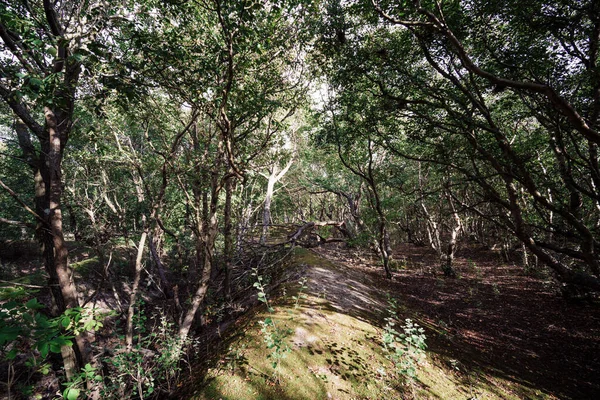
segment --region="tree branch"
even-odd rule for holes
[[[4,188],[8,193],[8,194],[16,200],[23,208],[31,214],[37,219],[42,222],[45,220],[34,211],[24,202],[20,199],[16,193],[6,185],[5,184],[1,179],[0,181],[0,187]]]

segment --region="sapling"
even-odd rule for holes
[[[416,375],[417,365],[424,356],[424,351],[426,348],[424,329],[407,317],[402,325],[399,325],[398,310],[398,306],[396,300],[388,296],[388,301],[389,305],[388,312],[390,316],[385,319],[387,323],[384,328],[383,338],[383,346],[386,353],[386,358],[393,362],[397,372],[409,380],[415,379]],[[396,330],[397,325],[402,330]]]
[[[278,326],[272,317],[275,312],[268,299],[263,281],[263,277],[258,274],[258,269],[254,268],[253,275],[257,279],[253,286],[258,290],[258,300],[266,305],[268,312],[271,316],[260,322],[261,328],[261,332],[264,338],[267,348],[273,351],[266,357],[271,360],[271,364],[274,370],[274,379],[276,383],[280,383],[280,372],[279,367],[282,359],[284,359],[291,350],[285,339],[290,333],[289,329],[284,329]]]
[[[295,301],[294,306],[295,310],[299,308],[299,303],[300,299],[304,299],[308,297],[303,293],[304,290],[308,288],[307,283],[307,279],[308,278],[304,277],[299,280],[300,287],[297,295],[292,297]]]

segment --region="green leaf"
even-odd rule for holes
[[[43,81],[42,80],[38,78],[32,77],[29,81],[30,85],[36,87],[40,87],[43,85]]]
[[[34,322],[34,317],[29,314],[26,313],[22,315],[24,321],[28,324],[33,324]]]
[[[68,400],[77,400],[79,396],[80,392],[80,390],[76,388],[68,388],[64,391],[63,396]]]
[[[72,55],[71,58],[78,62],[80,62],[84,59],[84,55],[79,53],[76,53]]]
[[[50,345],[50,352],[55,353],[60,353],[61,351],[61,346],[59,344],[52,342]]]
[[[17,339],[21,332],[21,328],[17,327],[4,327],[0,332],[0,345],[4,345],[2,344],[13,341]]]
[[[6,358],[6,359],[10,360],[14,360],[17,354],[17,350],[13,348],[10,352],[7,353]]]
[[[39,342],[37,347],[41,354],[42,358],[46,358],[49,352],[49,343],[45,342]]]
[[[38,302],[39,301],[35,298],[31,299],[25,304],[26,308],[33,310],[43,308],[44,306]],[[42,82],[38,79],[38,80],[40,83]]]

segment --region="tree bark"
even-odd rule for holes
[[[203,242],[197,246],[201,248],[203,258],[201,275],[189,309],[186,311],[179,329],[179,347],[176,351],[181,351],[191,329],[196,314],[206,295],[210,281],[213,265],[213,251],[218,232],[218,217],[217,212],[218,200],[218,196],[222,188],[213,175],[213,186],[211,195],[208,226],[203,230],[204,234],[199,239]]]
[[[456,277],[456,273],[453,267],[453,263],[455,252],[456,252],[458,236],[462,228],[462,223],[451,197],[449,193],[449,189],[446,189],[446,199],[447,199],[451,209],[452,215],[454,221],[454,225],[451,230],[450,240],[449,240],[446,253],[446,260],[445,267],[443,271],[446,276],[452,277]]]
[[[140,237],[137,250],[137,254],[135,264],[134,280],[132,284],[128,309],[126,324],[127,324],[126,333],[126,348],[129,353],[132,350],[133,342],[133,318],[139,290],[139,284],[141,279],[142,267],[142,259],[146,240],[148,233],[146,226]],[[145,217],[143,217],[144,221],[145,226]]]
[[[232,223],[232,198],[235,178],[231,177],[226,180],[225,187],[226,196],[225,200],[224,215],[224,271],[225,276],[224,283],[224,288],[225,296],[228,300],[231,296],[230,279],[234,249]]]
[[[272,168],[268,177],[267,189],[265,197],[263,213],[263,223],[262,232],[260,240],[260,244],[265,245],[267,239],[268,229],[271,222],[271,204],[274,192],[274,188],[276,183],[283,178],[293,163],[294,159],[292,158],[280,172],[277,164],[274,164]]]

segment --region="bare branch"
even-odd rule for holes
[[[40,216],[28,206],[25,202],[21,200],[15,192],[6,185],[5,184],[1,179],[0,181],[0,186],[6,190],[10,196],[14,198],[23,208],[39,220],[39,221],[44,222],[44,219]]]

